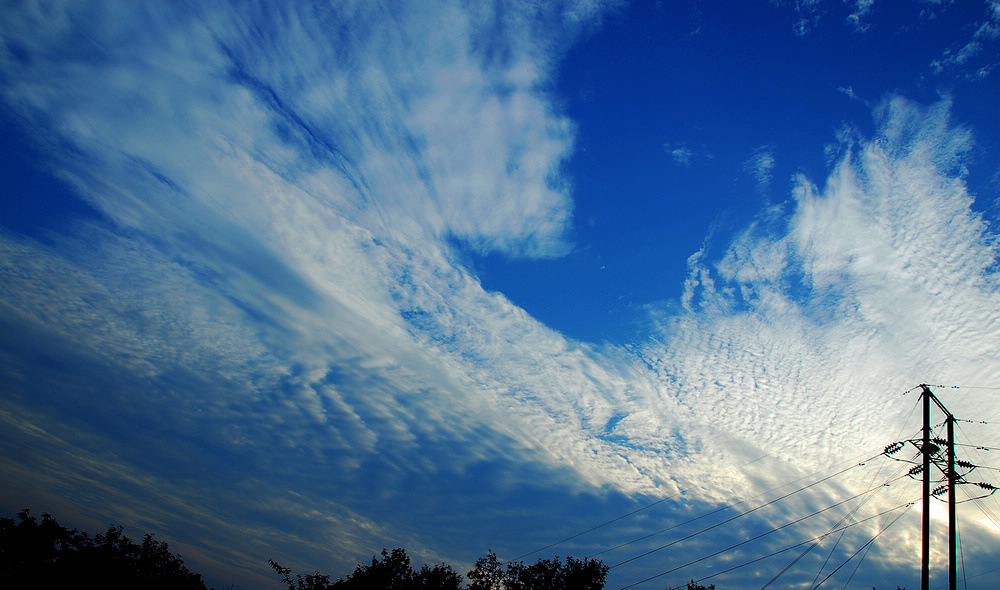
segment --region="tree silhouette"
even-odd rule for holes
[[[413,570],[409,557],[401,547],[390,551],[383,549],[380,556],[373,556],[371,565],[360,565],[345,579],[330,583],[328,576],[318,573],[304,576],[298,575],[292,576],[290,569],[269,560],[272,568],[281,575],[289,590],[461,590],[463,578],[448,565],[424,566],[418,571]],[[468,573],[468,590],[602,590],[609,567],[597,560],[566,558],[565,563],[559,559],[542,559],[531,565],[515,562],[502,563],[492,551],[485,557],[477,560],[475,568]]]
[[[477,560],[474,569],[468,573],[469,584],[468,586],[469,590],[500,590],[504,588],[507,574],[503,565],[497,556],[493,551],[489,551],[488,555]]]
[[[440,564],[430,568],[426,565],[422,566],[421,570],[417,576],[417,587],[421,590],[459,590],[462,586],[462,576],[453,570],[450,565]]]
[[[418,571],[413,570],[410,558],[402,548],[397,548],[390,551],[383,549],[380,556],[374,556],[370,565],[360,564],[347,578],[331,583],[330,577],[317,571],[313,574],[292,576],[291,570],[271,560],[268,561],[272,568],[283,577],[283,581],[290,590],[460,590],[463,578],[449,566],[443,564],[432,567],[425,565]]]
[[[557,557],[553,559],[539,559],[535,564],[525,565],[521,562],[508,563],[503,585],[506,590],[601,590],[604,586],[609,567],[598,561],[585,558],[582,561],[568,556],[564,563]]]
[[[387,590],[409,590],[414,587],[415,575],[410,564],[410,558],[402,548],[395,548],[390,552],[383,548],[380,559],[373,555],[371,565],[359,565],[353,573],[345,580],[338,582],[337,588],[361,590],[371,588],[377,588]]]
[[[312,574],[308,574],[304,576],[296,573],[295,578],[291,578],[291,569],[283,566],[270,559],[267,561],[271,567],[284,578],[281,580],[288,586],[289,590],[325,590],[332,587],[329,577],[317,571]]]
[[[110,590],[140,588],[155,590],[208,590],[200,576],[187,570],[181,559],[170,552],[167,543],[157,541],[147,533],[140,544],[133,543],[124,533],[121,526],[112,526],[107,531],[92,538],[76,530],[67,530],[48,514],[43,514],[40,524],[26,509],[17,514],[17,520],[0,517],[0,577],[7,588],[34,587],[39,588],[72,587],[89,584]]]

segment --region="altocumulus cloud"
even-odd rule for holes
[[[713,430],[742,442],[715,450],[721,458],[748,444],[747,458],[778,452],[803,465],[815,465],[878,446],[880,440],[896,437],[904,427],[906,406],[897,397],[913,384],[932,380],[968,384],[995,383],[998,300],[996,236],[972,206],[973,201],[962,181],[962,161],[972,144],[969,131],[950,125],[948,101],[925,108],[891,96],[874,112],[880,127],[879,136],[844,146],[845,154],[821,189],[804,177],[797,178],[793,202],[767,210],[728,247],[722,256],[707,264],[704,251],[691,258],[682,314],[663,314],[658,340],[642,352],[667,389],[701,422],[705,441]],[[996,420],[996,406],[971,393],[954,399],[951,409],[957,414]]]
[[[6,442],[25,450],[2,459],[23,498],[45,491],[91,507],[95,522],[110,514],[190,540],[193,549],[217,555],[222,569],[259,571],[259,555],[279,546],[319,564],[337,547],[336,567],[348,567],[380,545],[402,544],[433,561],[446,550],[419,533],[432,525],[445,536],[477,530],[473,510],[485,519],[512,512],[485,501],[549,481],[576,491],[612,490],[661,496],[683,489],[711,500],[762,486],[760,475],[742,471],[713,487],[697,488],[704,478],[763,455],[797,456],[803,469],[817,469],[882,444],[904,426],[905,416],[871,411],[918,382],[998,383],[995,344],[1000,338],[995,237],[972,207],[961,173],[972,136],[950,122],[948,101],[925,108],[891,96],[876,112],[879,135],[849,145],[823,186],[797,178],[793,201],[768,209],[719,256],[695,254],[681,312],[651,305],[649,343],[627,347],[570,341],[478,283],[448,245],[454,240],[509,256],[550,257],[567,253],[573,203],[559,168],[572,148],[573,125],[552,108],[545,91],[563,44],[600,18],[603,7],[585,2],[550,8],[470,8],[457,3],[405,3],[397,8],[349,1],[332,7],[219,5],[27,4],[4,15],[3,90],[5,104],[36,139],[56,175],[96,212],[38,237],[2,232],[0,242]],[[954,402],[954,412],[998,421],[997,409],[970,395]]]
[[[919,382],[995,384],[999,371],[996,361],[1000,308],[996,234],[972,207],[974,201],[963,183],[963,162],[973,144],[971,132],[949,122],[949,100],[925,107],[892,95],[876,107],[877,136],[847,141],[839,150],[843,155],[821,187],[803,176],[796,177],[792,201],[768,208],[716,258],[704,250],[691,256],[681,314],[652,306],[655,339],[641,353],[667,393],[690,413],[683,432],[698,442],[699,466],[738,468],[700,491],[724,503],[735,488],[750,496],[768,485],[771,474],[783,472],[782,459],[805,471],[842,461],[860,460],[884,442],[913,436],[912,403],[900,399],[900,394]],[[947,399],[954,414],[995,423],[998,411],[989,394],[970,391]],[[919,549],[919,528],[908,529],[907,540],[882,551],[886,570],[906,571]],[[995,541],[995,525],[985,521],[973,545],[984,551]],[[894,493],[869,504],[883,510],[919,496],[913,490],[908,496]],[[625,418],[616,429],[631,441],[646,441],[644,433]],[[830,504],[872,484],[867,475],[830,497]],[[808,512],[807,505],[771,518],[774,527]],[[753,465],[760,456],[780,460],[763,471]],[[996,435],[992,426],[975,434],[990,438]],[[944,567],[943,557],[937,554],[934,567]],[[776,481],[792,480],[790,470]],[[694,478],[681,487],[697,485]]]

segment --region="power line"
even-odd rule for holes
[[[1000,571],[1000,566],[992,569],[981,572],[973,576],[969,576],[965,578],[967,582],[967,580],[979,578],[986,575]],[[935,588],[935,590],[939,590],[948,586],[943,585]]]
[[[827,555],[810,584],[810,588],[814,586],[818,583],[820,577],[831,559],[844,536],[847,530],[842,530]],[[831,529],[839,526],[853,517],[856,512],[865,504],[874,497],[874,492],[839,521],[832,526]],[[819,544],[819,541],[818,540],[800,555],[800,557]],[[906,489],[901,489],[895,501],[899,502]],[[783,571],[773,578],[768,584],[774,581],[788,569],[788,566]],[[904,469],[900,468],[896,472],[897,475],[901,474]],[[900,433],[903,431],[901,427]]]
[[[862,524],[900,509],[905,509],[903,514],[911,507],[916,504],[916,500],[905,504],[901,505],[839,528],[795,544],[786,547],[771,553],[715,573],[695,581],[700,582],[761,561],[790,550],[821,539],[836,532]],[[620,590],[624,590],[652,580],[686,567],[692,564],[688,563],[683,565],[622,587]]]
[[[985,502],[981,502],[975,499],[974,502],[993,524],[999,528],[1000,528],[1000,521],[992,511],[985,506]],[[983,450],[990,450],[986,448],[976,447],[974,449],[980,461],[985,462],[981,452]],[[964,437],[969,438],[964,429],[958,424],[958,429]],[[1000,505],[1000,500],[994,500]],[[992,471],[995,468],[986,468]]]
[[[630,540],[592,554],[587,557],[591,558],[658,535],[691,523],[701,519],[735,507],[780,489],[814,476],[823,471],[818,471],[803,476],[790,482],[776,486],[770,489],[748,498],[722,505],[722,506],[666,528]],[[851,468],[862,465],[873,457],[870,457],[856,464],[857,459],[853,459],[846,461],[852,464]]]
[[[959,446],[973,448],[974,450],[983,451],[1000,450],[1000,449],[976,445],[969,443],[955,443],[955,446]],[[962,422],[962,420],[956,420],[956,422]]]
[[[939,385],[923,384],[929,387],[943,388],[948,389],[966,389],[989,390],[995,390],[1000,391],[1000,386],[996,386],[954,385]],[[918,385],[907,392],[908,393],[914,389],[918,387],[922,387],[922,385]]]
[[[966,495],[971,496],[965,501],[970,501],[977,506],[987,519],[996,527],[1000,530],[1000,520],[994,512],[981,501],[983,497],[973,497],[965,490]]]
[[[678,492],[650,503],[624,514],[591,527],[585,530],[568,536],[539,548],[530,551],[512,559],[512,561],[517,561],[534,554],[559,545],[587,534],[656,506],[683,494],[684,490]],[[799,441],[792,441],[772,452],[761,455],[747,462],[710,477],[702,484],[692,489],[696,490],[708,487],[710,482],[722,477],[741,470],[757,462],[781,452],[795,445]],[[885,400],[873,399],[871,403],[861,408],[854,414],[845,419],[849,421],[868,412],[872,407],[884,405]],[[904,396],[921,386],[917,385],[899,395]]]
[[[840,543],[846,531],[842,531],[840,534],[813,580],[810,587],[813,588],[818,586],[817,581],[829,562]],[[855,575],[871,549],[872,545],[868,545],[861,557],[858,561],[844,585],[844,590],[846,590],[848,585]],[[920,399],[917,398],[912,407],[910,413],[900,427],[897,437],[901,436],[904,429],[915,411],[920,404]],[[841,520],[846,521],[855,514],[857,510],[869,500],[874,497],[874,492]],[[883,464],[888,461],[889,456],[885,454]],[[896,474],[901,473],[902,469],[898,469]],[[902,490],[898,496],[902,497]]]
[[[931,444],[929,439],[931,428],[929,424],[928,415],[929,411],[928,409],[929,399],[935,401],[948,417],[947,423],[949,430],[947,443],[949,450],[948,461],[950,462],[946,472],[948,476],[953,495],[953,488],[956,476],[953,472],[954,467],[953,448],[952,444],[953,442],[952,426],[954,425],[954,418],[941,403],[930,391],[926,385],[921,385],[920,387],[924,393],[921,397],[924,407],[924,412],[923,443],[920,449],[923,460],[922,469],[924,472],[924,492],[922,495],[925,503],[924,510],[924,545],[924,587],[926,587],[926,558],[928,551],[927,552],[926,542],[927,528],[926,524],[928,509],[927,503],[930,499],[929,482],[928,475],[929,477],[929,462],[933,462],[937,467],[943,470],[945,469],[943,466],[939,457],[937,461],[930,457],[931,453],[935,453],[938,451],[938,447]],[[861,548],[852,555],[825,578],[816,586],[821,585],[827,581],[848,563],[864,551],[861,560],[862,562],[870,549],[871,545],[882,533],[896,522],[901,515],[900,515],[890,523]],[[902,447],[902,443],[896,443],[886,448],[885,454],[887,457],[892,453],[896,452]],[[975,468],[970,462],[959,462],[960,466],[970,470]],[[978,484],[983,488],[992,492],[996,490],[996,488],[989,484]],[[691,562],[696,563],[720,553],[718,552]],[[952,512],[954,509],[954,499],[952,495],[950,499]],[[954,570],[952,570],[952,586],[954,586]],[[743,545],[746,542],[742,542],[734,546],[734,547]],[[910,442],[916,445],[919,443],[911,440]],[[860,568],[860,561],[854,571],[856,571],[858,566]],[[764,534],[769,534],[775,531],[767,531],[769,532]],[[910,474],[914,473],[914,470],[910,470]],[[680,568],[675,568],[675,570],[669,570],[671,571],[675,571]],[[938,442],[938,438],[933,442]],[[787,571],[789,566],[783,571]],[[662,575],[670,571],[659,574]],[[954,519],[954,515],[952,514],[952,519]],[[944,388],[948,386],[940,386]],[[935,491],[935,495],[939,492]],[[954,553],[954,549],[952,549],[952,553]],[[643,557],[641,555],[636,557]],[[657,548],[652,551],[658,550]],[[853,578],[853,573],[851,577]],[[631,586],[626,586],[627,588]]]
[[[866,543],[853,554],[840,566],[833,571],[822,581],[812,588],[814,590],[824,583],[838,571],[838,570],[849,562],[864,549],[868,547],[883,533],[898,521],[913,504],[912,503],[908,505],[906,510],[898,515],[892,521],[882,528]]]
[[[678,492],[663,498],[597,525],[578,533],[569,536],[514,558],[513,561],[517,561],[531,555],[561,544],[589,533],[624,519],[684,494],[683,490]],[[709,478],[710,481],[742,469],[752,464],[771,456],[774,453],[769,453],[758,457],[744,464],[734,467],[727,471]],[[707,482],[693,489],[697,489],[709,486]]]
[[[964,547],[961,536],[961,528],[958,522],[956,522],[956,531],[958,535],[958,540],[959,554],[961,558],[961,569],[962,573],[963,583],[966,589],[968,588],[967,583],[965,564]]]
[[[725,471],[709,477],[699,485],[685,490],[678,488],[677,492],[630,511],[626,513],[554,542],[519,556],[514,560],[519,560],[536,553],[567,542],[633,516],[639,513],[664,503],[690,491],[706,488],[715,480],[733,473],[742,471],[749,466],[766,458],[771,457],[801,442],[797,439],[787,443],[777,450],[763,454],[749,461]],[[778,502],[793,495],[806,490],[864,464],[878,456],[874,455],[861,462],[818,480],[744,512],[684,537],[645,552],[608,567],[616,568],[666,548],[704,533]],[[734,503],[730,503],[700,515],[656,532],[645,535],[600,551],[588,557],[594,557],[652,537],[685,525],[706,517],[737,506],[781,488],[795,483],[812,476],[806,476],[748,498]],[[906,475],[894,478],[883,484],[853,497],[771,530],[746,541],[741,542],[729,548],[699,559],[682,567],[710,558],[787,527],[852,500],[862,495],[875,492]],[[846,529],[869,520],[875,517],[870,517],[839,528],[834,528],[824,534],[814,538],[815,543],[796,558],[767,584],[770,584],[791,568],[797,562],[829,535],[838,532],[842,535]],[[852,560],[864,549],[864,553],[855,568],[855,573],[867,555],[876,538],[903,515],[900,514],[861,548],[815,586],[821,585]],[[955,385],[937,385],[929,386],[922,384],[903,392],[904,396],[915,390],[928,387],[947,389],[991,389],[1000,390],[1000,387],[966,386],[962,387]],[[982,500],[985,496],[980,496],[966,501],[974,501],[987,518],[1000,527],[1000,520],[994,515],[992,510]],[[960,446],[970,447],[983,452],[1000,449],[988,447],[962,444]],[[628,588],[674,571],[679,568],[674,569],[624,587]],[[842,523],[868,501],[867,498],[840,521]],[[961,466],[969,468],[996,469],[992,467],[985,467],[965,462]],[[908,503],[875,516],[885,515],[904,506],[907,510],[915,503]],[[884,467],[884,463],[877,469],[872,477],[872,481],[876,480]],[[915,405],[899,430],[902,431],[916,407]],[[893,457],[887,453],[880,453],[889,458],[906,463],[911,462]],[[966,423],[989,424],[984,421],[961,420]],[[869,406],[855,413],[855,417],[869,411]],[[807,541],[784,549],[778,553],[800,546],[809,542]],[[737,568],[731,568],[723,572],[719,572],[705,579],[730,571]],[[737,567],[741,567],[760,560],[754,560]],[[817,574],[817,578],[825,568],[825,564]],[[953,423],[960,421],[951,417]],[[827,560],[833,555],[832,551]],[[924,454],[918,452],[918,456]],[[884,403],[878,401],[874,403]],[[814,578],[813,583],[817,583]],[[992,489],[987,487],[983,489]]]
[[[578,533],[574,534],[514,558],[513,561],[517,561],[534,554],[566,542],[597,530],[665,502],[683,494],[683,490],[631,511],[627,513],[604,522]],[[698,489],[708,487],[709,482],[737,471],[739,471],[750,465],[773,455],[778,451],[774,452],[765,454],[745,463],[713,476],[709,477],[708,481],[693,489]],[[779,451],[789,447],[791,443],[779,450]]]
[[[868,493],[874,490],[867,490],[867,491],[802,517],[735,544],[723,549],[697,559],[675,569],[680,569],[711,558],[762,538],[766,536],[779,531],[836,507],[848,502]],[[877,486],[880,488],[888,486],[889,482]]]
[[[621,520],[652,507],[672,499],[681,494],[681,491],[670,496],[665,497],[650,504],[644,506],[595,526],[557,541],[514,558],[512,561],[517,561],[531,555],[561,544],[589,533]],[[764,458],[760,456],[757,460]]]
[[[762,586],[760,590],[765,590],[773,583],[783,575],[793,566],[815,548],[819,545],[820,540],[816,540],[808,547],[797,556],[777,574]],[[853,517],[859,509],[875,496],[875,492],[883,490],[885,486],[879,486],[870,490],[872,493],[834,524],[830,527],[832,531]],[[810,585],[810,587],[816,584],[819,577],[833,555],[847,529],[842,529],[829,553],[823,562]],[[902,468],[897,471],[897,476],[901,477]]]
[[[783,575],[793,566],[815,548],[819,545],[819,540],[813,542],[810,546],[803,551],[777,574],[761,587],[761,590],[765,590],[774,582]]]
[[[613,565],[609,567],[613,569],[669,547],[677,543],[694,537],[733,521],[803,491],[831,479],[865,463],[861,462],[809,484],[751,509],[740,513],[723,521],[681,538],[647,551],[638,555]],[[873,459],[879,455],[876,455],[867,460]]]

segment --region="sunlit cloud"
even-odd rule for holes
[[[690,407],[694,416],[712,416],[712,426],[770,449],[793,444],[797,453],[827,457],[848,437],[858,444],[872,444],[887,431],[886,416],[859,412],[858,408],[882,404],[912,384],[935,377],[944,382],[975,384],[995,380],[991,343],[997,323],[996,239],[980,216],[969,209],[972,201],[961,180],[961,161],[972,143],[967,131],[949,125],[947,101],[925,109],[898,97],[887,99],[879,109],[880,135],[852,146],[821,189],[802,176],[797,181],[787,218],[779,207],[768,212],[736,239],[719,259],[693,258],[685,299],[690,312],[663,320],[662,346],[647,347],[662,378],[677,386],[679,402]],[[869,437],[848,433],[860,422],[872,421]]]
[[[100,214],[40,235],[0,232],[0,338],[6,394],[0,409],[10,439],[31,441],[32,454],[4,458],[7,472],[34,478],[22,494],[52,487],[91,509],[94,521],[109,514],[183,535],[171,512],[199,523],[200,543],[231,571],[248,568],[259,553],[278,546],[313,563],[334,556],[340,568],[382,545],[406,545],[437,561],[447,550],[419,533],[427,514],[454,514],[453,529],[471,531],[481,509],[505,525],[519,509],[529,525],[542,508],[489,504],[556,484],[563,493],[712,502],[758,493],[786,475],[814,471],[885,444],[907,426],[901,393],[924,381],[969,385],[1000,382],[995,349],[1000,323],[996,235],[974,207],[963,176],[973,134],[951,120],[949,100],[924,106],[890,95],[874,111],[876,134],[842,133],[827,178],[795,177],[792,194],[763,211],[729,243],[692,253],[680,302],[653,302],[640,342],[597,345],[568,338],[480,282],[455,248],[529,259],[557,258],[574,250],[572,181],[563,173],[578,131],[550,94],[557,58],[574,36],[599,22],[605,7],[591,3],[494,9],[448,3],[378,4],[348,1],[329,7],[244,4],[237,7],[122,4],[24,5],[4,16],[3,99],[39,144],[55,174]],[[776,148],[765,144],[744,162],[762,192],[772,186]],[[953,399],[955,413],[1000,421],[996,407],[972,395]],[[674,142],[663,146],[675,165],[688,167],[711,152]],[[802,19],[819,19],[815,1],[796,4]],[[859,23],[874,3],[855,2]]]

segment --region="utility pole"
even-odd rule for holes
[[[909,475],[914,478],[922,472],[923,504],[922,525],[921,590],[929,590],[930,534],[930,521],[931,499],[948,491],[949,590],[957,590],[957,534],[956,489],[958,484],[969,484],[977,486],[986,492],[982,497],[986,497],[996,492],[998,487],[985,482],[969,482],[964,477],[978,467],[967,461],[956,460],[954,428],[957,420],[925,384],[921,384],[923,408],[923,422],[921,438],[905,441],[917,448],[923,460],[909,470]],[[944,413],[947,440],[931,436],[932,430],[930,417],[931,401]],[[931,463],[945,476],[946,484],[931,490]],[[890,457],[905,446],[905,442],[895,442],[886,447],[884,454]],[[945,446],[945,457],[941,456],[942,446]],[[959,474],[956,467],[963,468],[963,473]]]
[[[948,488],[949,522],[949,590],[957,590],[957,525],[956,502],[956,491],[957,475],[955,469],[954,416],[947,412],[947,456],[948,466],[947,470]]]
[[[954,434],[954,417],[926,385],[921,385],[923,402],[923,436],[921,450],[923,457],[923,503],[922,526],[922,555],[921,586],[922,590],[929,590],[930,508],[930,501],[932,494],[930,487],[930,468],[931,458],[939,452],[940,448],[931,442],[930,403],[932,399],[946,417],[947,435],[946,447],[947,465],[944,469],[947,481],[949,526],[949,590],[957,590],[957,544],[956,485],[957,475],[955,469]]]
[[[922,456],[923,486],[922,491],[923,499],[922,522],[922,549],[921,572],[921,590],[929,590],[930,519],[930,457],[932,453],[930,437],[931,430],[930,421],[930,399],[931,393],[927,385],[922,385],[923,416],[922,443],[920,449]]]

